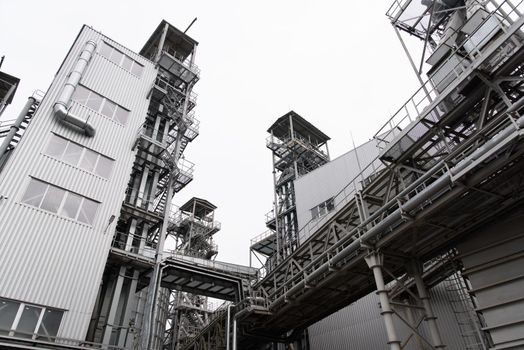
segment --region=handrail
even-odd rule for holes
[[[186,58],[184,61],[180,61],[179,59],[175,57],[167,51],[166,50],[162,50],[162,54],[168,55],[170,59],[176,61],[179,65],[183,67],[197,76],[201,75],[200,74],[200,70],[198,66],[196,64],[192,63],[190,57]]]
[[[338,210],[348,204],[353,199],[356,192],[362,189],[362,181],[370,175],[377,175],[384,167],[384,163],[380,160],[381,155],[379,153],[371,162],[334,196],[334,210],[328,214],[318,219],[310,219],[303,227],[299,228],[297,235],[299,246],[312,236],[314,232],[328,222]],[[434,167],[432,171],[425,174],[426,177],[421,177],[424,181],[419,185],[412,189],[412,191],[403,195],[408,195],[421,190],[420,186],[426,186],[425,183],[433,180],[431,176],[447,171],[447,166],[441,160],[439,169]],[[466,151],[461,152],[456,159],[450,156],[456,156],[455,152],[464,148],[464,145],[477,146],[468,140],[451,152],[446,159],[458,161],[466,156]],[[391,200],[378,210],[382,213],[386,212],[399,205],[397,201]],[[378,214],[368,224],[374,225],[381,220]],[[485,135],[474,134],[471,139],[481,140],[487,136]],[[261,276],[267,276],[265,265],[259,269]],[[348,235],[353,235],[358,232],[354,230]],[[518,5],[522,5],[524,0],[521,0]],[[432,110],[427,110],[423,113],[428,113]],[[501,123],[496,130],[500,129]]]
[[[424,83],[390,118],[379,130],[373,137],[377,142],[378,149],[384,149],[390,141],[388,137],[397,130],[401,130],[406,127],[415,120],[419,120],[428,115],[430,110],[426,108],[433,103],[439,94],[436,87],[434,87],[430,77]],[[510,0],[504,1],[477,26],[470,36],[466,37],[460,45],[453,49],[451,53],[442,66],[458,57],[462,57],[445,76],[441,81],[445,81],[450,77],[455,77],[445,86],[447,87],[454,81],[465,75],[464,73],[469,73],[467,69],[474,61],[475,57],[472,56],[473,62],[469,60],[468,56],[455,55],[460,51],[470,51],[470,55],[482,53],[477,47],[481,44],[486,44],[481,41],[475,44],[472,48],[466,49],[465,45],[471,43],[470,38],[484,27],[483,26],[489,19],[494,17],[498,19],[497,26],[488,33],[484,37],[505,29],[503,22],[510,22],[510,17],[516,10],[514,9],[504,15],[499,15],[498,10]],[[514,7],[522,7],[522,0]],[[410,131],[414,128],[415,124],[412,124]]]

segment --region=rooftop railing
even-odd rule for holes
[[[511,5],[512,9],[508,12],[503,14],[498,11],[504,4],[511,3],[511,1],[504,1],[500,6],[487,16],[481,24],[457,47],[453,49],[449,57],[438,66],[443,67],[447,65],[448,72],[440,78],[438,86],[429,78],[424,83],[398,110],[379,130],[374,136],[377,141],[377,147],[382,150],[387,148],[388,144],[394,140],[399,132],[409,127],[408,132],[416,126],[415,122],[425,118],[432,122],[437,122],[449,105],[449,101],[439,100],[437,106],[429,108],[432,103],[441,95],[449,94],[449,87],[455,82],[461,81],[470,74],[480,64],[481,58],[485,58],[485,53],[490,45],[483,40],[472,40],[478,32],[483,38],[492,37],[499,32],[505,33],[513,22],[513,18],[520,12],[524,12],[523,0]],[[483,24],[488,22],[491,18],[497,18],[496,25],[487,32]],[[499,66],[500,62],[506,59],[508,55],[501,55],[489,64],[493,67]],[[511,41],[504,43],[510,46],[515,44]],[[399,7],[401,3],[406,3],[407,0],[402,2],[396,2]]]

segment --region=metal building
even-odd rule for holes
[[[48,91],[38,106],[31,99],[20,116],[33,116],[21,140],[6,147],[0,182],[0,348],[50,348],[227,349],[339,349],[343,348],[438,349],[516,349],[524,347],[522,227],[524,134],[524,31],[524,2],[512,0],[445,0],[425,1],[403,0],[394,2],[386,14],[402,42],[406,34],[420,39],[419,58],[403,46],[422,85],[367,143],[330,162],[326,135],[293,111],[283,116],[269,128],[274,174],[274,208],[266,223],[270,230],[252,241],[252,256],[260,260],[258,269],[215,261],[212,235],[217,231],[212,204],[196,197],[174,212],[171,206],[172,196],[192,180],[191,167],[182,156],[183,149],[199,134],[192,111],[196,101],[192,89],[199,77],[194,61],[196,41],[163,21],[138,55],[90,28],[83,27]],[[229,301],[212,313],[205,306],[207,296]],[[175,253],[163,252],[167,239],[174,241]]]
[[[196,97],[192,90],[200,75],[194,61],[197,42],[163,20],[139,54],[134,52],[87,26],[82,28],[42,101],[31,98],[21,114],[30,124],[20,140],[9,141],[1,153],[5,163],[0,176],[0,240],[0,276],[0,334],[2,346],[48,346],[69,348],[88,347],[95,343],[121,348],[162,348],[167,307],[160,304],[167,294],[160,287],[162,254],[165,238],[170,233],[173,214],[171,204],[172,196],[192,180],[192,165],[181,156],[185,148],[198,134],[198,123],[192,112]]]

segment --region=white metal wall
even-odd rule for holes
[[[387,337],[383,319],[380,314],[379,297],[373,293],[364,297],[356,302],[318,322],[309,328],[310,350],[316,350],[388,350]],[[449,302],[450,291],[446,290],[443,282],[430,290],[430,298],[437,320],[444,344],[448,350],[462,350],[466,348],[459,331],[458,325]],[[403,342],[407,340],[411,332],[395,314],[394,320],[397,333]],[[410,350],[425,349],[425,343],[421,344],[413,337],[404,349]],[[429,333],[423,323],[420,330],[430,340]]]
[[[303,228],[312,218],[310,210],[322,202],[327,200],[334,196],[356,176],[360,173],[360,168],[364,169],[378,154],[378,150],[375,141],[368,141],[368,142],[344,154],[321,167],[301,177],[294,181],[294,185],[296,198],[296,206],[298,225],[299,230]],[[301,236],[301,239],[308,238]]]
[[[459,245],[459,252],[465,268],[464,274],[469,278],[477,303],[477,310],[482,313],[486,325],[485,330],[490,334],[496,349],[524,349],[524,255],[523,251],[524,243],[524,214],[520,208],[508,216],[500,218],[497,222],[484,226],[470,236],[463,244]]]
[[[137,54],[106,38],[91,28],[84,26],[63,63],[24,136],[0,175],[0,195],[8,198],[0,200],[0,296],[66,310],[58,336],[83,340],[86,332],[112,239],[112,233],[117,220],[107,227],[111,215],[118,217],[135,154],[131,149],[139,128],[145,119],[148,105],[147,97],[157,72],[152,63]],[[67,128],[52,116],[52,107],[87,40],[95,40],[97,48],[81,80],[83,85],[110,99],[131,111],[127,125],[123,126],[101,115],[73,102],[70,111],[92,122],[97,134],[91,139]],[[92,227],[21,203],[21,199],[31,176],[35,177],[101,202]],[[100,177],[47,156],[43,153],[52,131],[116,160],[109,180]],[[100,44],[103,38],[145,67],[140,79],[99,55]]]
[[[309,328],[309,335],[311,350],[381,349],[388,350],[387,337],[383,320],[380,314],[379,301],[377,296],[372,293],[349,306],[315,324]],[[323,166],[305,175],[294,181],[298,224],[301,230],[311,219],[310,209],[335,195],[359,174],[360,170],[364,168],[373,161],[378,154],[376,143],[372,140],[346,153]],[[455,316],[449,302],[449,296],[443,283],[431,289],[432,304],[438,319],[438,323],[447,349],[458,350],[464,349],[464,345]],[[402,339],[406,340],[410,333],[407,327],[395,316],[396,327]],[[420,344],[412,339],[406,349],[421,349]],[[372,171],[364,172],[364,178]],[[301,235],[301,240],[308,237]],[[426,332],[422,326],[422,333]]]

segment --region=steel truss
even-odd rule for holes
[[[171,219],[172,224],[167,228],[176,243],[175,253],[207,260],[213,259],[218,252],[217,246],[213,241],[213,235],[219,231],[221,226],[219,222],[214,220],[214,211],[217,207],[205,200],[197,198],[193,198],[185,204],[181,206]],[[164,343],[164,349],[180,349],[190,342],[199,332],[207,326],[214,311],[213,306],[208,302],[208,297],[172,289],[170,297],[169,313]]]
[[[484,19],[497,18],[497,25],[489,35],[489,40],[465,51],[464,45],[471,45],[467,38],[453,49],[450,58],[458,52],[462,58],[443,80],[434,86],[431,80],[427,81],[375,136],[380,154],[335,197],[335,211],[322,218],[309,222],[298,235],[302,243],[278,264],[270,269],[262,267],[259,280],[253,287],[253,298],[263,298],[265,310],[244,309],[239,340],[242,349],[257,348],[252,336],[274,339],[304,328],[371,292],[377,287],[386,324],[390,315],[396,311],[384,287],[387,283],[407,274],[412,276],[418,293],[410,295],[424,313],[424,320],[431,332],[429,339],[423,340],[412,325],[416,337],[433,348],[441,348],[445,345],[439,335],[420,266],[446,251],[452,244],[475,228],[522,203],[524,196],[524,145],[522,141],[524,120],[521,115],[524,104],[523,70],[524,52],[522,46],[523,2],[505,1]],[[402,344],[391,328],[388,332],[391,349],[400,349]]]

